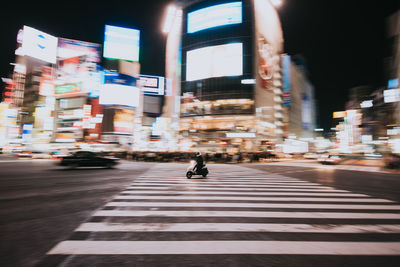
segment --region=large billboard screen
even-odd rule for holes
[[[165,79],[164,77],[147,75],[140,75],[140,81],[142,89],[143,90],[145,94],[149,94],[164,95]]]
[[[117,105],[133,107],[138,107],[140,98],[140,91],[137,87],[118,84],[104,84],[100,90],[99,103],[102,105]]]
[[[140,34],[139,30],[127,28],[105,25],[104,49],[103,54],[104,58],[119,59],[133,61],[139,61]]]
[[[242,43],[232,43],[230,44],[212,46],[191,50],[187,52],[186,69],[186,80],[190,81],[209,78],[213,77],[236,76],[243,74],[243,52]]]
[[[56,64],[57,48],[57,38],[51,35],[47,34],[43,32],[27,26],[24,26],[22,49],[25,56],[26,55],[32,57],[51,63]]]
[[[232,2],[228,3],[216,5],[205,8],[188,13],[187,18],[187,33],[193,33],[206,29],[220,26],[227,25],[242,23],[242,2]]]
[[[58,38],[58,49],[57,53],[59,58],[63,59],[84,56],[86,56],[86,61],[91,62],[96,62],[96,63],[100,62],[100,57],[101,45],[99,44],[70,39],[62,38]]]

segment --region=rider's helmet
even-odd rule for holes
[[[201,156],[201,152],[198,152],[197,151],[196,156]]]

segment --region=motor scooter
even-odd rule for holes
[[[186,176],[189,180],[194,175],[203,175],[201,176],[206,177],[208,174],[209,173],[207,168],[205,164],[203,166],[200,170],[193,171],[194,167],[195,167],[196,163],[193,159],[190,163],[190,165],[187,169]]]

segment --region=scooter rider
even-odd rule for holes
[[[202,169],[204,165],[204,162],[203,158],[201,154],[201,152],[197,152],[196,155],[196,164],[194,168],[193,169],[193,170],[195,173]]]

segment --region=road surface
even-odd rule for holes
[[[3,266],[234,266],[398,266],[400,254],[400,204],[393,199],[398,175],[370,172],[329,170],[325,174],[319,170],[309,170],[296,166],[267,166],[263,164],[212,164],[208,165],[211,174],[205,179],[184,179],[186,164],[126,162],[116,169],[89,169],[67,170],[54,167],[47,161],[23,161],[15,163],[0,162],[3,171],[0,179],[1,191],[1,224],[2,240],[1,249]],[[349,182],[360,183],[360,174],[371,182],[380,179],[391,185],[383,186],[378,195],[364,192],[369,191],[370,185],[359,188]]]

